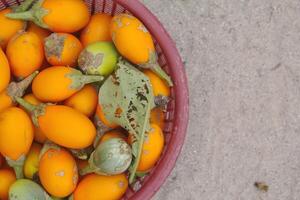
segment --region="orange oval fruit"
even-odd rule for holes
[[[6,55],[4,53],[1,49],[0,47],[0,92],[1,92],[8,86],[10,79],[10,69],[8,61]],[[0,40],[1,42],[1,38]]]
[[[140,20],[133,16],[128,14],[119,14],[114,16],[111,23],[111,35],[116,47],[122,56],[126,57],[130,61],[136,64],[144,64],[149,62],[151,58],[151,54],[155,52],[154,44],[152,38],[152,37]]]
[[[52,65],[57,65],[68,66],[73,67],[77,65],[77,60],[81,51],[82,51],[83,47],[79,40],[74,35],[66,33],[52,33],[50,36],[45,39],[45,53],[47,61]]]
[[[78,177],[78,171],[77,166],[75,160],[69,152],[63,149],[58,147],[58,149],[51,148],[43,154],[40,160],[39,169],[39,174],[41,182],[43,186],[47,192],[54,196],[63,198],[71,194],[75,189],[77,185]]]
[[[97,105],[98,100],[98,96],[97,91],[94,86],[90,85],[86,85],[79,91],[73,95],[64,102],[64,105],[71,107],[77,110],[85,115],[89,117],[93,115],[95,112]]]
[[[22,32],[15,35],[9,42],[7,46],[6,52],[10,65],[12,74],[20,79],[24,79],[35,71],[39,69],[43,63],[44,57],[44,53],[42,41],[40,39],[35,33],[31,32]]]
[[[74,193],[74,200],[119,200],[125,193],[128,187],[128,181],[125,174],[123,174],[112,176],[105,176],[94,174],[90,174],[83,178],[83,179],[79,184]]]
[[[86,84],[103,80],[103,76],[93,76],[83,75],[80,71],[73,68],[62,66],[52,66],[41,71],[33,81],[32,86],[32,90],[34,95],[39,99],[44,102],[58,102],[63,101],[67,99],[83,88]]]
[[[87,6],[83,0],[63,0],[65,1],[57,0],[45,0],[42,6],[43,9],[48,10],[48,14],[43,17],[44,23],[48,26],[51,31],[55,32],[72,33],[78,31],[87,25],[89,21],[90,17],[90,13]]]
[[[150,170],[154,167],[156,163],[159,159],[163,150],[164,144],[164,137],[163,133],[161,129],[158,125],[152,123],[151,126],[151,131],[146,134],[142,150],[142,152],[139,165],[137,170],[140,172],[146,172]],[[132,145],[133,139],[131,134],[129,137],[129,143],[131,143]]]
[[[84,47],[85,47],[90,44],[95,42],[106,41],[111,41],[110,30],[110,25],[112,18],[110,15],[103,13],[97,13],[92,16],[88,24],[82,31],[80,37],[80,39]]]
[[[46,106],[44,115],[39,116],[38,119],[39,126],[42,131],[48,139],[60,145],[68,148],[77,149],[85,148],[91,145],[96,135],[96,129],[90,119],[78,111],[66,106],[58,105],[50,105]]]
[[[1,154],[15,161],[26,155],[29,151],[33,140],[33,126],[30,118],[25,111],[19,108],[15,107],[11,107],[6,109],[2,112],[0,114],[0,150]]]
[[[21,20],[16,20],[7,18],[5,15],[9,13],[11,13],[12,9],[8,8],[1,11],[0,12],[0,48],[1,46],[4,51],[7,45],[7,44],[12,37],[19,31],[23,30],[25,26],[25,22]]]
[[[144,70],[145,75],[149,78],[153,90],[154,96],[160,96],[158,95],[165,96],[170,96],[170,89],[164,80],[163,80],[157,75],[150,70]]]

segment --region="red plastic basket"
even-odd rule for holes
[[[155,16],[141,3],[137,0],[86,0],[92,14],[104,12],[113,15],[120,13],[129,13],[140,19],[151,33],[155,41],[156,48],[159,58],[159,63],[170,75],[174,82],[174,86],[171,91],[172,100],[168,106],[164,130],[166,141],[164,152],[160,160],[156,166],[147,177],[139,181],[141,187],[137,191],[129,190],[123,198],[125,200],[149,200],[161,186],[172,170],[183,145],[186,133],[188,121],[188,91],[186,75],[180,56],[172,40],[164,28]],[[0,10],[13,5],[18,4],[24,0],[0,0]]]

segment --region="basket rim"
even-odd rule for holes
[[[164,55],[169,66],[169,72],[174,82],[175,100],[175,114],[173,122],[173,129],[169,143],[164,154],[152,173],[142,187],[129,198],[131,200],[149,200],[158,191],[174,168],[178,157],[180,154],[186,136],[189,116],[189,96],[187,76],[180,56],[175,44],[163,26],[153,13],[138,0],[111,0],[116,4],[120,5],[141,20],[154,37],[161,48]],[[0,0],[4,4],[8,6],[6,0]],[[15,1],[19,4],[19,0]],[[92,0],[93,4],[96,0]]]
[[[178,157],[182,149],[187,131],[189,115],[189,99],[188,82],[183,63],[174,42],[156,16],[138,0],[113,0],[122,6],[131,13],[140,19],[155,38],[162,50],[166,58],[166,60],[169,66],[170,74],[174,82],[175,98],[175,112],[173,130],[171,134],[170,143],[163,157],[156,167],[156,168],[147,181],[143,184],[142,188],[130,197],[131,200],[148,200],[159,190],[175,166]]]

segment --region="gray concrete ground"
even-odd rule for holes
[[[149,9],[153,11],[163,23],[176,42],[185,62],[189,81],[191,102],[189,131],[183,151],[171,176],[153,199],[158,200],[300,200],[300,43],[300,0],[143,0]],[[265,181],[269,186],[269,191],[265,193],[257,190],[253,185],[255,181]]]

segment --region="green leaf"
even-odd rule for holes
[[[118,124],[127,130],[134,138],[134,142],[132,147],[133,155],[135,156],[129,180],[131,183],[134,179],[135,175],[140,159],[145,133],[146,131],[150,130],[150,112],[154,105],[154,97],[151,85],[149,79],[139,70],[124,60],[120,60],[118,63],[118,68],[113,74],[109,76],[100,89],[99,96],[99,102],[108,121]]]

